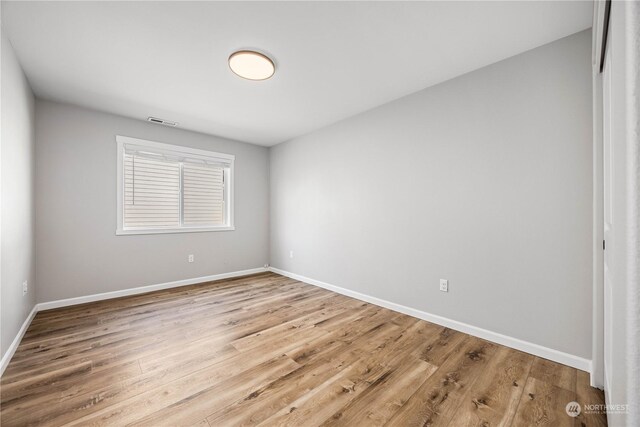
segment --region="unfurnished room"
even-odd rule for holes
[[[640,0],[507,1],[1,1],[0,180],[0,426],[68,426],[233,427],[237,426],[640,427]]]

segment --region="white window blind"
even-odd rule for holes
[[[224,168],[217,166],[200,165],[186,162],[183,165],[183,181],[184,195],[183,199],[184,225],[219,225],[224,223]]]
[[[124,227],[129,228],[147,228],[176,227],[180,225],[180,163],[157,159],[148,158],[134,154],[124,154]]]
[[[231,180],[234,156],[206,151],[118,136],[118,223],[117,234],[133,234],[143,232],[165,232],[221,230],[233,229]]]

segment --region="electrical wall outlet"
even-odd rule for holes
[[[444,292],[448,292],[448,280],[444,279],[440,279],[440,291]]]
[[[194,256],[193,254],[189,254],[188,257],[188,261],[189,263],[193,263],[194,261]]]
[[[291,249],[291,251],[289,251],[289,258],[293,259],[294,257],[294,253]]]
[[[26,281],[24,281],[22,285],[23,296],[27,294],[28,292],[28,282]]]

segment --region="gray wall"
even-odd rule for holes
[[[34,199],[34,97],[9,41],[2,32],[0,41],[1,61],[1,215],[0,297],[1,301],[1,326],[0,349],[3,357],[35,303]],[[22,292],[22,284],[27,279],[30,290],[25,297]]]
[[[591,209],[592,197],[591,36],[588,30],[511,58],[409,96],[271,149],[271,263],[274,267],[582,357],[591,358]],[[449,294],[438,291],[439,278],[449,279]]]
[[[38,285],[37,300],[43,302],[246,269],[261,267],[269,260],[268,148],[158,125],[52,102],[37,100],[36,105],[36,249]],[[116,236],[116,134],[226,153],[235,154],[235,231],[144,235]],[[195,254],[195,263],[187,263],[188,254]]]

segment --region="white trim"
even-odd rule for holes
[[[10,346],[2,357],[0,364],[0,376],[3,374],[10,361],[18,347],[23,337],[31,323],[33,319],[38,311],[38,304],[34,305],[34,306],[24,322]]]
[[[228,220],[227,221],[228,230],[235,230],[234,215],[234,195],[235,191],[234,176],[235,176],[234,167],[235,162],[233,160],[230,168],[224,171],[224,176],[228,183],[228,184],[224,186],[225,196],[224,194],[226,212]]]
[[[116,235],[132,235],[155,234],[183,233],[200,232],[225,231],[231,231],[236,230],[234,226],[203,227],[186,227],[181,228],[153,229],[126,229],[124,230],[120,229],[116,230]]]
[[[235,155],[204,150],[179,145],[163,143],[125,136],[117,135],[115,140],[119,143],[124,144],[129,144],[171,152],[177,152],[181,154],[190,154],[207,158],[213,158],[226,160],[227,162],[232,163],[235,159]]]
[[[117,156],[116,163],[117,167],[116,176],[117,177],[116,182],[117,189],[116,194],[116,205],[117,209],[116,218],[117,218],[116,235],[123,231],[124,227],[123,211],[124,207],[123,205],[124,197],[124,181],[123,177],[124,171],[124,144],[118,139],[123,137],[116,136]]]
[[[592,366],[590,381],[591,387],[604,388],[604,305],[603,301],[604,289],[604,256],[603,243],[604,239],[603,168],[604,163],[603,156],[602,107],[602,73],[600,73],[600,65],[602,57],[602,44],[604,35],[604,12],[606,5],[606,0],[595,0],[594,5],[592,40],[592,113],[593,117],[592,124],[593,139],[592,144],[592,240],[592,342],[591,347]]]
[[[432,314],[354,291],[296,274],[273,267],[268,268],[272,272],[330,290],[334,292],[354,298],[430,322],[490,341],[566,365],[585,371],[591,372],[591,361],[587,359],[508,336],[444,317]]]
[[[261,267],[252,269],[193,278],[133,288],[90,295],[47,302],[38,304],[38,311],[40,311],[97,301],[98,301],[139,294],[160,290],[174,288],[183,286],[224,279],[249,275],[267,271],[267,269]]]

